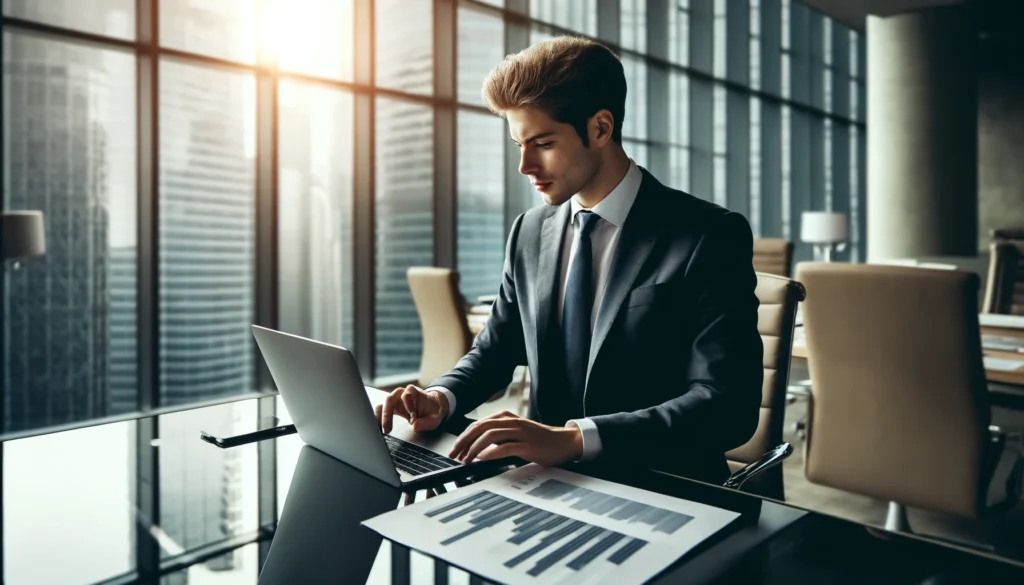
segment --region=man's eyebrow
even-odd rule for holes
[[[526,139],[524,142],[529,143],[551,136],[555,134],[554,132],[543,132]],[[515,142],[518,143],[515,139],[511,139]]]

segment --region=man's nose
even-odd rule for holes
[[[537,165],[532,155],[530,155],[527,150],[523,150],[518,171],[523,175],[528,175],[533,174],[537,169]]]

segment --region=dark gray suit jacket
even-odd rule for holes
[[[719,484],[729,475],[723,452],[747,442],[757,427],[762,384],[762,342],[757,329],[758,301],[754,293],[756,280],[752,265],[752,233],[745,217],[663,185],[644,169],[641,187],[623,228],[594,328],[582,414],[595,422],[603,446],[597,462],[639,464]],[[560,427],[570,416],[562,405],[566,392],[557,306],[562,241],[571,215],[568,202],[558,207],[544,206],[532,209],[515,220],[508,240],[502,282],[490,318],[468,354],[432,385],[448,388],[456,396],[456,414],[465,414],[508,385],[517,364],[528,364],[531,372],[530,418]]]

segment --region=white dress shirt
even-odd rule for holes
[[[634,161],[630,160],[628,170],[620,182],[603,200],[590,210],[602,219],[590,233],[594,274],[594,300],[591,318],[591,330],[592,334],[617,248],[622,227],[637,196],[642,180],[642,173]],[[571,220],[567,226],[563,244],[558,302],[558,319],[561,324],[567,277],[570,264],[575,256],[577,248],[577,236],[580,224],[576,217],[584,208],[575,196],[570,200],[571,210]],[[589,418],[569,420],[565,426],[577,426],[581,430],[583,441],[582,461],[593,459],[601,452],[601,441],[596,424]],[[450,413],[455,411],[456,399],[451,391],[438,385],[426,389],[439,391],[447,398]]]

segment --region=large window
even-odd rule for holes
[[[248,63],[255,63],[258,46],[256,42],[257,27],[256,0],[159,0],[160,39],[163,46],[188,52]]]
[[[161,62],[159,223],[160,389],[163,404],[175,405],[252,392],[252,338],[248,326],[253,322],[254,228],[255,87],[253,74],[232,72],[169,61]]]
[[[375,28],[376,44],[375,50],[376,82],[379,86],[412,93],[433,94],[433,15],[432,0],[375,0],[375,10],[378,15]]]
[[[4,15],[26,19],[60,27],[132,41],[135,37],[135,0],[3,0],[2,4]]]
[[[505,248],[504,198],[503,147],[508,140],[505,125],[500,118],[489,114],[464,111],[458,115],[458,171],[457,175],[458,193],[458,262],[461,278],[461,291],[472,303],[481,295],[494,294],[501,279]]]
[[[136,146],[134,57],[130,53],[47,39],[17,32],[3,33],[4,210],[42,210],[48,247],[45,255],[4,267],[3,323],[3,431],[17,431],[68,423],[134,410],[137,400],[136,355]]]
[[[458,14],[457,60],[458,64],[458,101],[469,104],[484,105],[482,94],[482,82],[491,69],[504,58],[504,25],[500,16],[463,7],[460,7]]]
[[[3,208],[43,211],[48,238],[46,255],[6,266],[3,282],[2,432],[25,432],[104,417],[273,390],[248,326],[260,323],[352,349],[366,381],[416,380],[423,341],[406,274],[410,266],[445,266],[459,270],[461,294],[469,301],[498,292],[508,230],[517,216],[543,200],[516,168],[519,154],[502,119],[489,112],[481,95],[483,79],[504,56],[562,34],[603,38],[621,57],[628,85],[622,144],[628,155],[666,184],[745,214],[756,236],[797,239],[802,211],[828,209],[849,214],[851,247],[840,258],[858,261],[865,246],[865,48],[863,36],[792,0],[527,0],[149,0],[3,0]],[[809,259],[811,250],[797,243],[795,260]]]
[[[408,284],[407,269],[413,266],[429,266],[433,264],[433,113],[429,107],[420,104],[378,97],[376,104],[376,308],[375,323],[377,352],[376,371],[378,377],[418,371],[421,351],[421,335],[418,316]]]
[[[279,325],[284,331],[347,347],[353,347],[352,178],[352,119],[353,101],[350,93],[324,87],[282,80],[279,85],[279,160],[278,183],[279,275]]]

